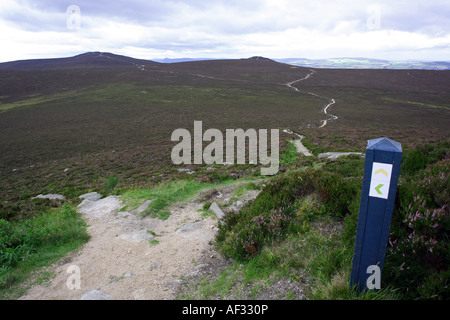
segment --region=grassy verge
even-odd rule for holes
[[[174,203],[188,200],[203,190],[234,183],[236,180],[226,180],[218,182],[207,183],[194,180],[175,180],[177,181],[164,182],[150,188],[136,189],[127,191],[122,194],[122,199],[126,205],[121,210],[131,210],[135,209],[146,200],[152,200],[152,201],[146,210],[141,213],[144,216],[150,215],[164,220],[168,218],[170,214],[168,207]],[[238,190],[239,194],[250,188],[256,188],[258,187],[252,184],[249,186],[245,186]]]
[[[11,222],[0,220],[0,297],[3,299],[14,299],[24,293],[27,287],[32,284],[25,285],[26,282],[32,278],[34,272],[56,261],[69,252],[77,248],[89,239],[86,229],[86,224],[72,206],[65,204],[60,208],[54,209],[25,221]],[[43,281],[42,276],[39,276],[36,281]]]

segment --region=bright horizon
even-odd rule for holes
[[[447,1],[436,0],[426,1],[363,1],[342,0],[330,3],[323,1],[312,2],[288,0],[213,0],[206,3],[199,0],[184,1],[178,0],[120,0],[116,1],[60,0],[2,0],[0,11],[0,41],[5,44],[0,53],[0,62],[33,59],[70,57],[87,52],[108,52],[140,59],[153,60],[182,58],[201,59],[236,59],[261,56],[273,59],[293,58],[320,59],[357,57],[395,61],[450,61],[450,6]]]

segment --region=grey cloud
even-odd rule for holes
[[[373,1],[366,0],[358,1],[343,0],[330,2],[314,1],[292,1],[285,7],[282,2],[274,2],[269,5],[257,0],[212,0],[208,1],[200,0],[183,1],[179,0],[126,0],[122,1],[100,0],[64,0],[60,1],[50,0],[17,0],[25,9],[2,17],[28,30],[46,30],[57,31],[65,28],[66,10],[69,5],[80,6],[82,16],[101,19],[152,27],[173,28],[190,27],[223,34],[245,34],[259,32],[283,31],[292,28],[301,27],[322,32],[331,32],[336,26],[345,21],[359,21],[356,31],[366,31],[366,22],[370,14],[366,9],[371,5],[379,6],[381,10],[381,28],[414,32],[434,33],[447,32],[450,28],[450,8],[445,1],[389,1],[385,0]]]
[[[419,32],[432,35],[442,32],[447,33],[450,29],[450,9],[448,2],[436,1],[400,1],[396,2],[392,1],[381,6],[381,20],[382,28],[409,32]]]
[[[448,0],[431,0],[427,1],[411,0],[364,0],[356,1],[348,0],[326,1],[288,0],[184,0],[14,0],[21,6],[12,5],[12,0],[6,0],[11,6],[9,11],[0,6],[0,22],[5,22],[19,31],[30,31],[34,33],[21,36],[31,37],[40,32],[53,31],[54,42],[61,41],[69,31],[66,26],[67,15],[66,10],[69,5],[77,5],[81,10],[81,30],[70,35],[74,40],[67,45],[75,44],[82,48],[98,46],[98,50],[112,50],[128,47],[195,54],[207,51],[215,53],[229,53],[236,49],[258,52],[277,43],[288,48],[274,48],[272,52],[283,52],[292,47],[296,55],[320,49],[306,48],[313,42],[319,48],[326,48],[333,51],[346,50],[350,47],[356,50],[364,44],[344,42],[355,33],[360,42],[365,42],[365,33],[370,31],[366,23],[371,13],[366,10],[372,5],[380,7],[381,29],[426,34],[429,38],[448,37],[450,28],[450,8],[447,4]],[[53,41],[49,38],[49,52]],[[394,44],[388,50],[397,50]],[[373,39],[380,40],[375,34]],[[442,45],[442,41],[438,41],[437,45]],[[410,39],[417,39],[411,35]],[[354,51],[345,55],[352,55]]]

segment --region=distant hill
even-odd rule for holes
[[[200,61],[213,60],[217,60],[213,58],[165,58],[163,59],[154,59],[153,61],[161,63],[172,63],[187,62]]]
[[[363,58],[341,58],[319,59],[293,58],[285,58],[283,59],[271,59],[277,62],[304,67],[334,69],[399,69],[410,70],[414,69],[433,70],[450,70],[450,61],[393,61],[377,59]],[[162,59],[155,59],[154,61],[167,64],[169,63],[190,62],[214,60],[218,60],[220,59],[208,58],[166,58]],[[264,58],[256,56],[249,59],[262,59]]]
[[[97,52],[89,52],[71,57],[64,58],[42,59],[20,60],[10,62],[0,63],[0,70],[27,69],[52,69],[63,68],[86,67],[117,66],[126,66],[133,65],[137,66],[153,64],[159,64],[156,62],[148,60],[136,59],[111,53]]]
[[[273,59],[276,61],[298,66],[316,68],[339,69],[415,69],[438,70],[450,70],[450,61],[434,61],[430,62],[418,61],[393,61],[376,59],[362,58],[343,58],[321,59],[290,58],[289,58],[284,59]]]
[[[343,58],[321,59],[292,58],[276,59],[270,59],[260,56],[256,56],[245,59],[225,59],[203,58],[168,58],[151,60],[137,59],[125,56],[104,52],[87,52],[73,57],[40,59],[22,60],[0,63],[0,70],[48,69],[74,68],[93,67],[124,66],[128,66],[132,65],[136,66],[186,63],[205,63],[207,67],[211,61],[224,62],[236,61],[258,62],[276,62],[296,66],[313,68],[334,69],[401,69],[410,70],[414,69],[433,70],[450,70],[450,61],[394,61],[365,58]]]
[[[216,60],[223,60],[225,59],[211,58],[165,58],[163,59],[154,59],[153,61],[161,63],[170,63],[189,62],[203,61]],[[259,56],[254,56],[247,59],[250,60],[261,60],[265,59],[266,60],[272,60],[267,58]],[[238,60],[240,59],[235,59]]]

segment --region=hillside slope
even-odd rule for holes
[[[110,53],[96,52],[87,52],[73,57],[49,59],[40,59],[22,60],[0,63],[0,70],[10,70],[15,69],[19,70],[30,69],[45,69],[68,68],[93,67],[105,66],[109,67],[114,66],[122,66],[154,65],[159,63],[148,60],[135,59],[125,56],[118,55]]]

